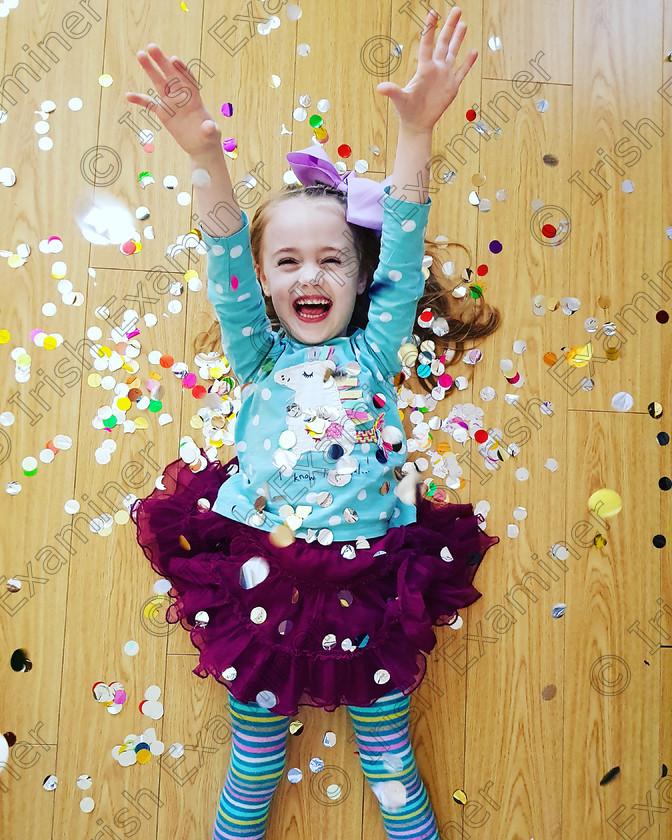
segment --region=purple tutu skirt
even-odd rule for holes
[[[385,535],[368,540],[369,548],[356,547],[355,542],[309,543],[300,538],[287,547],[274,547],[267,532],[212,512],[202,500],[214,505],[220,486],[238,469],[237,456],[225,465],[216,460],[196,474],[180,458],[167,466],[162,480],[165,488],[133,503],[130,516],[137,527],[137,540],[155,571],[172,584],[166,622],[183,624],[200,654],[198,667],[192,672],[203,679],[210,674],[241,702],[256,702],[278,715],[296,715],[301,704],[333,711],[341,705],[368,706],[395,688],[408,695],[421,684],[426,668],[426,656],[437,643],[432,627],[453,623],[459,610],[472,604],[482,595],[471,583],[485,552],[500,540],[483,532],[471,505],[439,504],[423,497],[417,487],[417,523],[390,528]],[[253,586],[240,568],[254,557],[267,561],[267,577]]]

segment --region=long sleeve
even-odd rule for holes
[[[424,205],[392,198],[389,185],[384,188],[382,203],[383,213],[380,259],[371,284],[368,324],[363,336],[364,341],[375,358],[378,368],[385,378],[392,376],[400,369],[398,354],[399,347],[410,339],[415,319],[417,303],[424,291],[424,278],[422,274],[422,263],[424,255],[424,241],[431,202],[429,197]]]
[[[200,227],[203,240],[207,247],[207,295],[214,308],[221,327],[222,348],[238,380],[243,384],[253,379],[275,342],[276,336],[266,313],[263,295],[255,273],[251,252],[249,222],[246,213],[242,211],[244,225],[240,230],[229,236],[213,238]]]

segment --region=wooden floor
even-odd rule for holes
[[[205,282],[205,259],[166,250],[196,224],[195,207],[178,203],[178,193],[191,190],[188,159],[164,129],[125,101],[125,90],[150,91],[134,53],[153,41],[195,68],[210,112],[232,101],[234,117],[218,119],[226,136],[236,137],[240,155],[229,162],[233,183],[256,171],[257,188],[239,191],[248,214],[282,183],[286,153],[311,145],[312,128],[292,117],[302,95],[331,104],[324,117],[331,160],[345,142],[378,180],[393,171],[398,119],[375,85],[388,77],[402,86],[414,72],[424,10],[419,1],[301,0],[302,18],[291,21],[286,0],[133,2],[24,0],[0,22],[5,120],[0,126],[0,164],[16,171],[16,186],[2,186],[2,328],[11,335],[0,347],[2,482],[19,482],[21,492],[1,494],[0,730],[17,738],[0,779],[0,836],[5,840],[120,838],[209,839],[230,750],[227,695],[222,685],[192,675],[198,659],[185,631],[166,632],[153,588],[156,577],[140,551],[123,502],[126,495],[146,496],[187,433],[202,445],[202,432],[193,421],[200,404],[171,372],[147,360],[154,350],[194,368],[193,340],[214,317],[205,292],[188,290],[183,271],[193,267]],[[436,406],[443,418],[454,404],[472,402],[484,410],[484,423],[520,451],[490,472],[476,446],[450,442],[464,469],[462,503],[488,501],[487,532],[501,536],[475,578],[483,597],[465,613],[461,629],[438,628],[425,682],[412,698],[412,741],[443,840],[672,838],[672,790],[662,765],[672,766],[670,684],[672,651],[671,498],[658,481],[672,474],[671,447],[659,444],[657,434],[672,431],[671,324],[655,313],[672,308],[672,175],[668,137],[672,128],[672,4],[661,1],[465,0],[462,13],[470,28],[462,54],[475,45],[480,57],[435,133],[436,172],[454,169],[455,183],[433,182],[429,235],[459,239],[473,251],[472,268],[488,265],[486,299],[503,311],[503,327],[480,345],[482,362],[452,368],[470,382]],[[305,709],[303,734],[290,738],[287,767],[304,771],[298,785],[283,778],[272,804],[266,837],[319,840],[385,837],[378,804],[362,775],[347,713]],[[82,348],[88,329],[98,326],[108,347],[125,308],[157,315],[157,326],[140,325],[137,377],[144,395],[151,376],[161,375],[161,410],[129,408],[130,428],[101,429],[92,420],[114,397]],[[150,209],[150,218],[136,223],[143,249],[128,257],[115,245],[89,245],[77,223],[94,200]],[[124,769],[111,756],[112,747],[152,726],[167,749],[163,757]],[[122,683],[129,699],[116,717],[95,701],[90,689],[98,681]],[[623,511],[606,520],[589,515],[588,498],[601,487],[620,493]],[[166,714],[155,722],[137,710],[149,685],[159,685]],[[58,259],[83,303],[66,305],[51,270]],[[562,351],[592,341],[592,365],[572,368]],[[14,351],[21,346],[32,357],[29,382],[16,381]],[[39,455],[58,434],[74,443],[44,464]],[[68,342],[49,351],[30,340],[36,328]],[[46,119],[54,148],[41,150],[35,125]],[[617,392],[631,393],[635,404],[625,413],[611,407]],[[510,385],[499,367],[508,358],[525,382]],[[55,235],[64,241],[60,254],[42,253],[39,243]],[[9,660],[22,648],[33,668],[16,673]],[[137,133],[154,127],[155,152],[144,151]],[[570,220],[551,245],[540,227]],[[105,440],[117,443],[107,463],[98,463],[95,453]],[[568,296],[581,302],[572,317],[553,304]],[[263,36],[256,25],[277,12],[280,26]],[[472,106],[488,125],[480,135],[465,115]],[[31,249],[26,263],[15,268],[12,256],[26,242]],[[23,475],[23,458],[38,458],[37,475]],[[132,374],[122,369],[101,374],[123,384]],[[307,766],[314,755],[327,765],[317,776]],[[542,315],[532,311],[537,294],[551,307]],[[170,280],[186,283],[181,297],[170,295]],[[82,506],[75,518],[63,506],[73,498]],[[173,742],[185,746],[182,758],[167,756]],[[329,784],[342,785],[341,799],[328,799]],[[326,730],[337,733],[334,748],[322,746]],[[615,766],[621,773],[603,787],[599,781]],[[123,652],[129,639],[140,645],[136,657]],[[472,189],[492,206],[469,204]],[[96,802],[90,814],[79,809],[85,796]],[[59,780],[55,791],[42,788],[51,773]],[[452,3],[437,0],[442,23]],[[588,334],[583,323],[592,316],[600,329]],[[88,791],[76,786],[81,775],[92,777]],[[140,185],[142,171],[150,171],[156,183]],[[467,795],[467,806],[452,800],[458,788]],[[500,255],[488,251],[493,238],[503,243]],[[567,604],[563,618],[551,616],[556,604]],[[648,406],[657,401],[664,413],[652,418]],[[112,315],[106,322],[95,314],[105,304]],[[73,96],[84,101],[78,112],[67,106]],[[93,516],[110,520],[97,534]],[[46,302],[56,303],[56,315],[42,313]],[[39,116],[46,99],[56,110]],[[497,399],[480,398],[489,385]]]

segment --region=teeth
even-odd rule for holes
[[[318,314],[308,314],[308,307],[311,305],[324,305],[328,307],[333,303],[329,299],[319,298],[301,298],[295,302],[294,308],[298,315],[304,320],[316,320],[324,318],[325,312]]]

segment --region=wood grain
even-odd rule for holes
[[[0,836],[5,840],[32,838],[210,838],[231,749],[227,689],[191,673],[199,660],[186,632],[146,613],[156,578],[122,513],[131,495],[147,496],[185,434],[202,443],[195,419],[200,404],[171,371],[148,363],[147,354],[155,349],[194,369],[194,341],[215,318],[205,293],[206,261],[192,251],[170,252],[171,244],[198,224],[197,207],[177,202],[180,192],[191,193],[188,159],[157,120],[126,101],[125,90],[149,91],[150,84],[134,55],[152,42],[189,64],[225,137],[236,137],[239,156],[226,160],[235,185],[254,172],[258,186],[238,194],[248,218],[283,181],[287,153],[310,146],[312,129],[292,115],[307,95],[309,117],[325,98],[329,156],[344,142],[377,180],[393,173],[398,126],[393,107],[375,88],[388,78],[403,87],[414,72],[425,7],[416,3],[301,0],[302,18],[288,20],[284,1],[211,2],[77,3],[38,1],[0,17],[1,106],[0,165],[14,168],[18,183],[3,189],[3,250],[30,245],[28,262],[14,269],[3,256],[0,328],[12,334],[0,350],[0,412],[13,412],[14,425],[0,426],[2,478],[23,485],[19,495],[2,494],[0,545],[0,731],[16,735],[9,766],[0,773]],[[438,628],[425,680],[411,700],[411,739],[443,840],[610,838],[625,830],[661,840],[672,834],[669,785],[660,767],[672,767],[669,685],[672,646],[671,498],[657,483],[672,473],[671,450],[655,438],[669,427],[672,397],[670,324],[655,317],[672,299],[670,132],[672,128],[672,5],[669,1],[548,3],[465,0],[461,7],[469,29],[462,53],[476,46],[480,57],[434,134],[429,239],[442,235],[470,249],[446,248],[440,253],[457,268],[446,284],[457,285],[463,267],[485,265],[485,300],[502,311],[502,327],[479,345],[484,359],[448,369],[469,382],[436,406],[438,417],[468,401],[483,409],[485,428],[519,451],[489,472],[474,440],[463,446],[436,432],[461,460],[465,485],[453,495],[462,503],[489,503],[486,531],[501,536],[475,578],[482,597],[462,615],[462,628]],[[301,768],[303,782],[281,781],[269,814],[267,838],[384,838],[379,805],[362,774],[348,712],[302,708],[303,733],[289,738],[286,769]],[[129,410],[128,418],[147,417],[148,428],[100,430],[91,421],[114,395],[90,378],[96,371],[86,331],[97,325],[111,347],[110,330],[129,308],[140,314],[139,380],[161,375],[161,412]],[[111,202],[131,211],[146,205],[151,216],[135,223],[143,248],[129,258],[116,246],[89,245],[77,225],[86,209]],[[153,725],[164,745],[183,743],[185,754],[123,769],[110,756],[113,746]],[[98,680],[122,682],[129,698],[120,715],[112,716],[91,697]],[[603,486],[620,493],[624,509],[605,521],[589,514],[588,497]],[[57,434],[71,436],[74,445],[26,477],[21,462],[40,453]],[[51,270],[55,259],[67,262],[67,279],[86,297],[82,306],[64,305]],[[45,99],[57,103],[48,120],[54,149],[41,152],[34,127]],[[154,722],[137,711],[146,689],[160,686],[166,715]],[[30,383],[16,382],[11,352],[21,346],[32,356]],[[571,317],[559,307],[536,316],[532,298],[580,300]],[[69,343],[49,352],[30,341],[35,328],[62,335]],[[538,228],[569,218],[570,233],[553,248]],[[591,342],[594,356],[588,366],[568,366],[564,352]],[[9,667],[13,650],[25,649],[34,667],[20,674]],[[499,364],[509,358],[524,379],[519,388],[506,381]],[[93,454],[106,438],[117,443],[109,464],[98,464]],[[64,240],[61,254],[42,253],[38,243],[55,234]],[[614,411],[611,398],[621,390],[633,395],[632,410]],[[205,282],[201,292],[189,291],[183,273],[191,267]],[[262,36],[256,25],[277,11],[281,26]],[[334,781],[347,792],[335,805],[322,792]],[[154,152],[142,149],[139,132],[154,129]],[[471,107],[488,126],[483,134],[464,116]],[[323,779],[307,769],[314,755],[326,762]],[[89,522],[102,514],[117,518],[102,532]],[[77,498],[82,511],[73,518],[63,505]],[[55,792],[41,788],[50,773],[59,777]],[[599,780],[616,765],[621,773],[603,787]],[[92,814],[79,810],[85,795],[96,800]],[[140,644],[135,658],[122,651],[131,638]],[[82,773],[94,780],[87,792],[75,785]],[[660,420],[648,415],[653,400],[665,409]],[[333,749],[321,743],[328,729],[337,735]],[[466,807],[451,798],[457,788],[467,792]],[[232,119],[218,111],[227,100],[235,105]],[[474,189],[491,208],[468,203]],[[48,300],[58,304],[53,318],[41,313]],[[70,97],[82,97],[82,111],[68,109]],[[20,592],[6,590],[11,577],[21,578]],[[182,295],[171,295],[171,280],[184,283]],[[438,180],[448,168],[456,173],[452,184]],[[599,321],[596,334],[584,328],[590,316]],[[154,184],[138,183],[143,171],[152,172]],[[156,327],[145,326],[144,313],[157,315]],[[454,3],[437,5],[442,21]],[[235,452],[222,446],[223,463]]]

